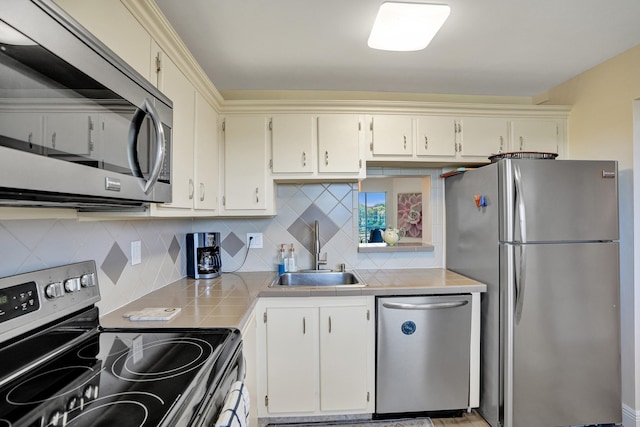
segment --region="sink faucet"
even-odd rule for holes
[[[315,220],[314,225],[314,236],[313,249],[314,261],[313,270],[320,270],[320,265],[327,265],[326,254],[324,259],[321,259],[320,252],[321,249],[320,242],[319,224],[318,220]]]

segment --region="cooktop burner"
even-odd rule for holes
[[[231,330],[209,330],[114,331],[97,333],[49,361],[20,375],[0,389],[0,426],[116,426],[120,427],[173,425],[172,418],[182,414],[186,406],[202,400],[194,397],[205,392],[216,374],[214,366],[222,354],[233,350],[231,343],[238,335]],[[185,412],[191,417],[198,408],[192,407]],[[4,357],[0,351],[0,362]]]

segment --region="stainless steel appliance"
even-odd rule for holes
[[[199,232],[197,233],[188,233],[186,237],[187,267],[187,276],[197,279],[206,279],[218,277],[221,273],[222,265],[220,250],[220,232]]]
[[[376,414],[383,414],[429,412],[467,409],[469,405],[471,334],[471,295],[457,295],[390,297],[377,297]]]
[[[50,0],[5,0],[0,11],[0,204],[18,206],[61,206],[93,209],[122,208],[144,208],[149,202],[171,202],[170,158],[172,118],[172,104],[170,100],[67,15]]]
[[[159,328],[104,329],[99,325],[98,310],[93,304],[100,299],[94,261],[88,261],[0,279],[0,424],[14,427],[57,426],[114,426],[157,427],[180,426],[197,427],[208,426],[215,422],[231,388],[244,378],[244,368],[241,339],[238,330],[222,328],[209,329]]]
[[[446,216],[446,258],[447,268],[487,284],[487,292],[482,295],[481,326],[481,413],[492,426],[521,427],[558,426],[619,423],[622,417],[621,396],[619,281],[617,163],[610,161],[504,160],[448,178],[445,182]]]

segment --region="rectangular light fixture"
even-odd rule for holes
[[[380,7],[368,40],[369,47],[382,50],[399,51],[412,51],[424,49],[430,42],[449,16],[451,8],[447,5],[397,2],[384,2]]]

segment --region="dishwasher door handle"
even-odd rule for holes
[[[383,302],[383,307],[392,309],[413,310],[430,310],[451,308],[460,307],[468,304],[468,300],[460,300],[456,301],[435,303],[415,304],[405,303]]]

